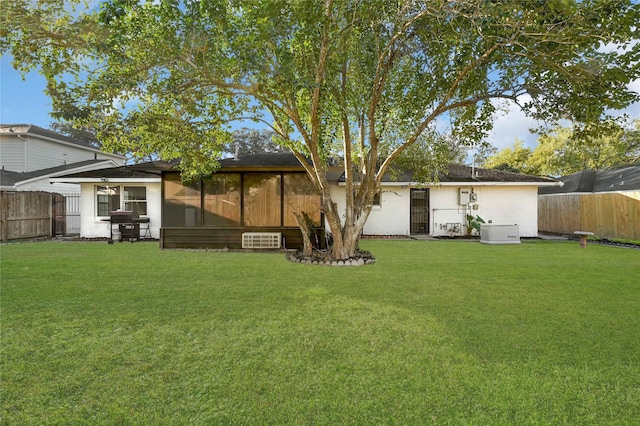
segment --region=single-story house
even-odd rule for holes
[[[576,231],[592,232],[601,238],[611,238],[640,240],[640,165],[628,166],[595,171],[595,170],[580,171],[557,179],[564,184],[560,187],[540,187],[539,192],[539,221],[540,231],[561,234],[572,234]]]
[[[326,225],[320,207],[320,198],[301,165],[291,153],[267,153],[221,160],[221,167],[209,178],[183,184],[178,170],[168,164],[144,164],[69,175],[51,180],[78,183],[82,189],[82,216],[81,237],[107,237],[109,231],[104,222],[111,210],[133,210],[137,205],[141,215],[150,218],[151,236],[159,239],[161,248],[220,248],[261,247],[272,243],[278,247],[297,248],[302,244],[302,237],[293,211],[305,211],[313,221],[317,243],[324,246]],[[409,236],[414,235],[449,236],[466,235],[468,213],[496,224],[518,225],[521,237],[537,237],[537,193],[540,186],[558,185],[553,179],[492,170],[485,170],[453,164],[435,183],[421,184],[413,181],[410,173],[403,174],[399,179],[385,178],[363,232],[364,236]],[[333,192],[339,208],[344,209],[344,180],[339,167],[327,177],[335,185]]]

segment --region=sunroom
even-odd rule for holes
[[[297,159],[291,154],[270,153],[251,155],[243,158],[222,160],[220,169],[210,177],[189,182],[183,182],[178,171],[170,170],[162,172],[162,226],[160,232],[160,247],[167,249],[235,249],[246,248],[255,249],[274,248],[297,249],[302,247],[302,235],[294,213],[305,213],[312,222],[312,240],[315,245],[324,247],[324,230],[320,196]]]

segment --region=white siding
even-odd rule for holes
[[[5,169],[18,172],[30,172],[93,159],[111,159],[120,165],[124,165],[124,160],[120,157],[112,154],[104,153],[65,143],[60,143],[31,135],[23,136],[23,140],[15,136],[3,135],[0,141],[0,158]]]
[[[81,237],[91,238],[110,237],[109,223],[100,220],[96,215],[96,187],[99,184],[91,183],[81,183],[80,214],[81,218],[80,233]],[[148,216],[150,220],[149,224],[152,238],[158,239],[161,220],[161,183],[150,183],[142,184],[134,182],[129,183],[115,183],[112,185],[126,186],[146,186],[147,208]]]
[[[26,168],[26,142],[14,136],[10,136],[0,135],[0,156],[1,166],[7,170],[19,172],[24,172]]]

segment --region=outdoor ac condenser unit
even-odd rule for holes
[[[268,233],[259,232],[255,233],[242,233],[242,248],[253,249],[276,249],[281,247],[281,233]]]

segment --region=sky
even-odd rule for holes
[[[51,102],[44,92],[46,85],[45,78],[35,72],[26,75],[24,81],[19,73],[12,68],[10,62],[9,55],[1,57],[0,80],[0,124],[33,124],[47,129],[53,120],[49,115],[51,111]],[[517,139],[524,141],[525,146],[533,147],[537,146],[537,136],[529,131],[530,128],[538,127],[537,123],[523,115],[514,104],[508,107],[508,113],[496,117],[493,130],[488,138],[488,142],[499,149],[512,146]],[[640,103],[636,103],[620,113],[626,113],[633,119],[640,119]],[[640,80],[636,80],[629,87],[640,94]]]

